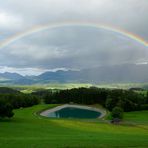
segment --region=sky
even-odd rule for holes
[[[148,40],[148,32],[147,28],[148,24],[148,0],[30,0],[0,0],[0,44],[9,38],[19,33],[24,32],[38,26],[49,24],[60,24],[64,22],[67,26],[60,26],[55,28],[51,28],[27,35],[26,36],[15,41],[2,48],[0,46],[0,72],[16,72],[25,75],[37,75],[46,71],[67,70],[69,69],[76,70],[107,65],[126,64],[148,64],[148,47],[143,45],[138,42],[118,33],[103,29],[90,26],[74,25],[70,22],[76,22],[78,25],[81,21],[99,24],[104,24],[108,26],[112,26],[115,28],[120,28],[137,35],[142,38],[147,42]]]

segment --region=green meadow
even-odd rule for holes
[[[148,111],[133,111],[135,112],[124,113],[124,116],[126,120],[136,123],[148,124]]]
[[[106,121],[102,120],[85,120],[63,119],[46,118],[38,115],[38,112],[47,108],[51,108],[57,105],[46,105],[38,105],[31,107],[22,109],[18,109],[14,111],[15,115],[12,119],[8,120],[0,120],[0,147],[3,148],[57,148],[101,148],[110,148],[114,147],[118,148],[125,147],[148,148],[148,120],[147,111],[134,112],[126,113],[124,117],[124,122],[120,125],[115,125],[111,124]]]

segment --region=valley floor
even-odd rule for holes
[[[107,123],[101,122],[101,120],[97,120],[93,121],[89,120],[83,120],[61,119],[50,119],[39,116],[35,113],[42,110],[46,108],[51,108],[56,105],[38,105],[28,108],[15,110],[15,116],[10,120],[0,121],[0,147],[5,148],[55,148],[53,147],[62,148],[100,148],[125,147],[148,148],[148,122],[147,111],[128,113],[125,114],[125,120],[128,124],[118,125],[114,125]],[[140,122],[134,122],[138,120]],[[136,124],[129,124],[134,123]]]

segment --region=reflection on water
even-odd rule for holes
[[[91,119],[96,118],[97,118],[102,114],[99,112],[91,110],[83,109],[72,107],[65,107],[65,108],[58,110],[54,112],[48,114],[48,117],[64,118],[93,118]]]

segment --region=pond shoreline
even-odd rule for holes
[[[48,109],[40,113],[41,116],[47,117],[49,113],[51,113],[59,110],[67,107],[72,107],[76,108],[89,110],[94,111],[96,111],[102,114],[97,118],[103,118],[106,114],[106,110],[99,108],[92,107],[88,106],[81,105],[71,104],[65,104],[63,105],[62,105],[55,107],[51,109]]]

